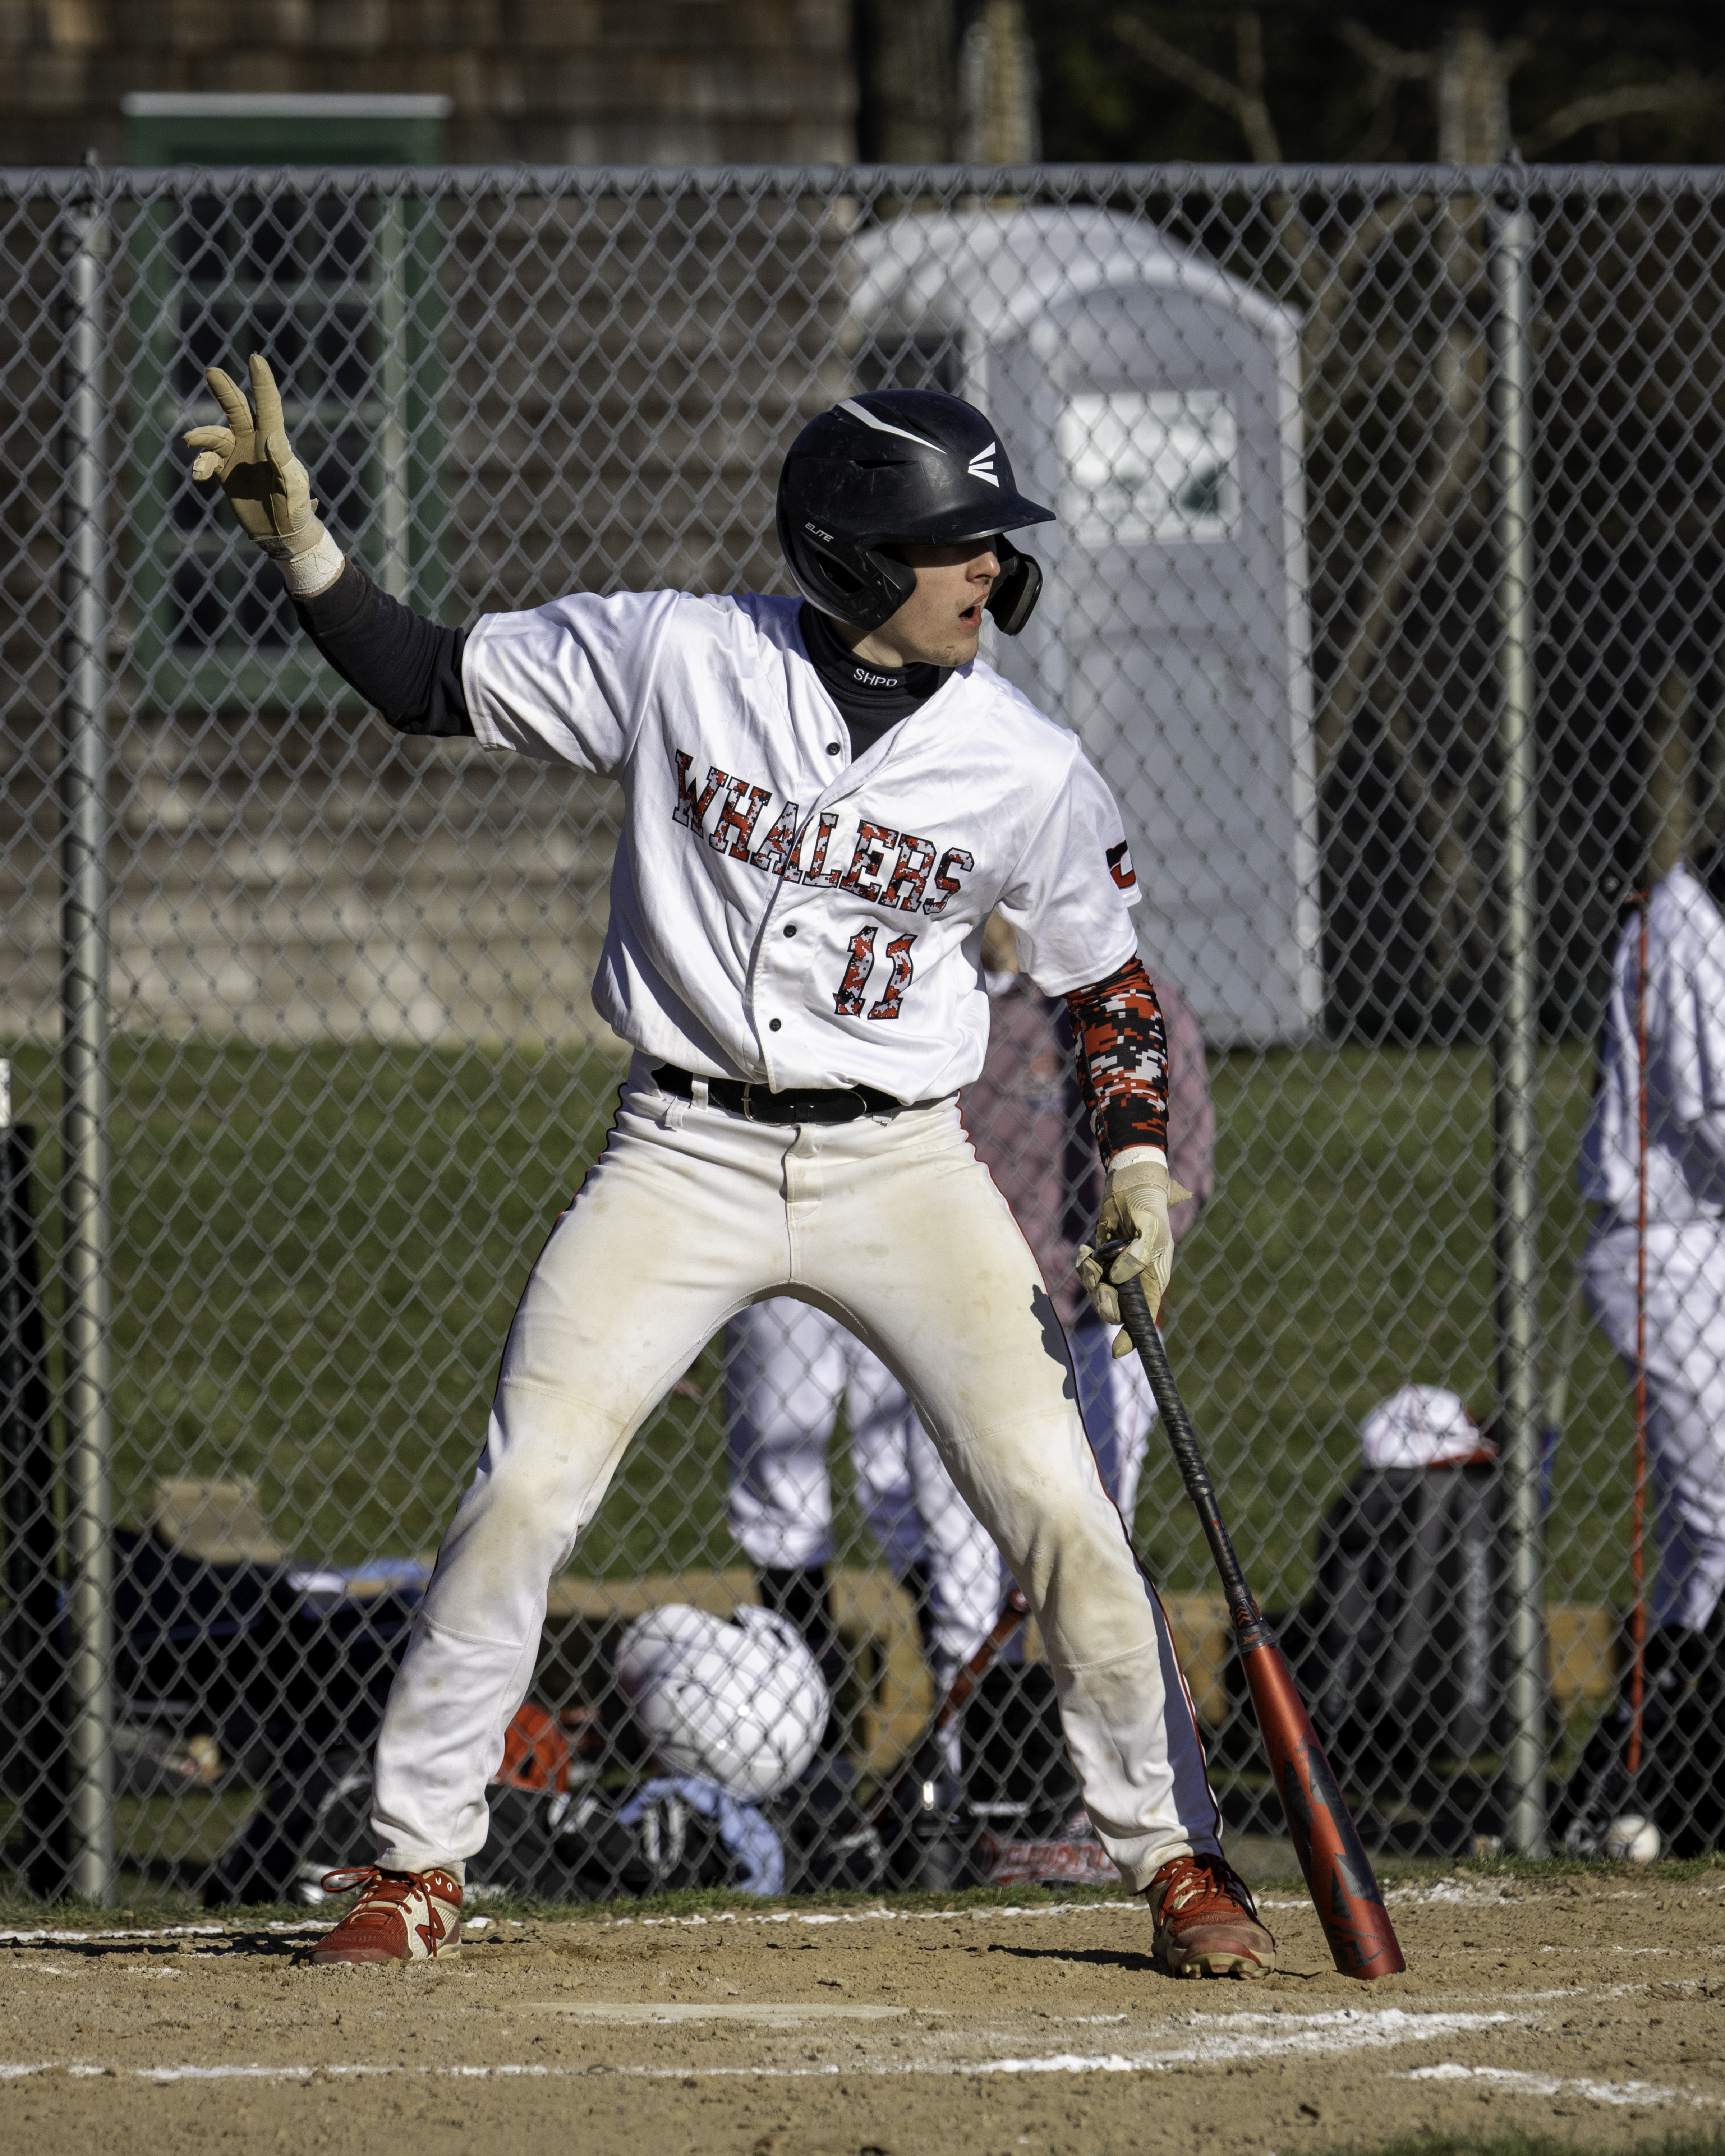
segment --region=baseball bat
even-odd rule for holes
[[[1365,1981],[1399,1972],[1406,1966],[1367,1853],[1287,1665],[1249,1589],[1229,1535],[1198,1440],[1173,1378],[1140,1276],[1113,1285],[1125,1326],[1145,1368],[1185,1489],[1199,1517],[1221,1582],[1274,1782],[1311,1896],[1337,1970]],[[1130,1239],[1120,1238],[1097,1249],[1105,1278]]]
[[[956,1674],[946,1696],[928,1727],[923,1742],[924,1747],[933,1743],[951,1724],[999,1655],[1004,1652],[1029,1614],[1029,1604],[1022,1590],[1014,1584],[1008,1592],[993,1629],[968,1661]]]
[[[1029,1614],[1029,1605],[1020,1589],[1012,1586],[993,1628],[970,1658],[955,1674],[948,1690],[932,1715],[891,1789],[883,1794],[880,1808],[883,1815],[891,1809],[896,1792],[911,1784],[927,1784],[939,1774],[942,1761],[941,1739],[999,1654],[1004,1651]],[[925,1802],[932,1809],[931,1796]]]

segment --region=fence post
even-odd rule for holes
[[[1500,415],[1502,685],[1499,806],[1501,847],[1499,997],[1493,1045],[1497,1273],[1497,1390],[1511,1566],[1505,1773],[1507,1840],[1528,1856],[1546,1852],[1545,1656],[1538,1356],[1537,784],[1534,690],[1530,291],[1534,232],[1532,215],[1520,202],[1502,218],[1496,253]]]
[[[409,595],[409,536],[407,330],[407,222],[405,204],[398,194],[378,198],[377,310],[381,347],[378,372],[382,409],[378,439],[378,514],[381,537],[378,583],[391,596],[405,600]]]
[[[105,670],[103,272],[108,233],[94,174],[92,195],[69,204],[62,244],[66,267],[63,300],[63,603],[60,800],[62,816],[62,1024],[64,1424],[69,1615],[69,1885],[75,1894],[100,1903],[112,1898],[113,1870],[107,1109],[108,932]]]
[[[59,1506],[60,1473],[53,1441],[41,1276],[31,1182],[33,1131],[12,1119],[12,1063],[0,1057],[0,1517],[4,1522],[8,1627],[14,1688],[7,1731],[23,1785],[20,1805],[24,1827],[24,1871],[32,1891],[44,1900],[58,1900],[69,1888],[68,1756]]]

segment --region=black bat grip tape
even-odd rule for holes
[[[1198,1512],[1237,1631],[1261,1627],[1261,1614],[1248,1587],[1222,1517],[1214,1486],[1196,1434],[1178,1388],[1158,1328],[1153,1319],[1141,1275],[1111,1283],[1117,1297],[1123,1323],[1142,1362],[1162,1417],[1164,1430],[1189,1496]],[[1122,1238],[1100,1246],[1096,1253],[1106,1276],[1130,1239]]]

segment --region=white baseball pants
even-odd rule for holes
[[[1004,1591],[1001,1562],[993,1542],[960,1496],[904,1389],[883,1363],[824,1310],[784,1297],[742,1312],[727,1329],[726,1363],[731,1522],[738,1543],[757,1568],[824,1565],[833,1556],[828,1444],[838,1403],[845,1403],[858,1497],[889,1568],[900,1580],[920,1563],[929,1578],[933,1650],[938,1674],[951,1672],[985,1637],[999,1611]]]
[[[377,1746],[372,1820],[385,1868],[457,1867],[483,1845],[490,1823],[485,1790],[535,1666],[549,1584],[596,1511],[632,1435],[707,1340],[752,1301],[787,1294],[830,1312],[882,1358],[915,1401],[962,1496],[993,1535],[1035,1613],[1055,1680],[1067,1745],[1091,1818],[1127,1884],[1138,1887],[1173,1856],[1216,1848],[1219,1823],[1191,1707],[1163,1617],[1102,1486],[1080,1419],[1063,1333],[1027,1244],[963,1132],[955,1101],[838,1126],[769,1127],[662,1095],[637,1058],[602,1157],[554,1229],[531,1274],[507,1338],[482,1457],[449,1530],[392,1691]]]
[[[839,1403],[845,1404],[858,1499],[888,1567],[901,1581],[919,1565],[929,1580],[931,1643],[938,1679],[943,1681],[981,1645],[999,1613],[1005,1586],[996,1544],[965,1503],[902,1386],[881,1362],[824,1311],[790,1299],[776,1299],[742,1312],[727,1329],[726,1345],[726,1438],[732,1477],[728,1504],[733,1534],[756,1568],[824,1566],[834,1558],[828,1446]],[[1112,1358],[1111,1334],[1099,1322],[1068,1332],[1081,1410],[1105,1488],[1130,1524],[1155,1404],[1137,1358]]]
[[[1651,1601],[1651,1623],[1700,1628],[1709,1621],[1725,1589],[1725,1223],[1649,1226],[1647,1239],[1647,1305],[1648,1447],[1660,1524],[1660,1558]],[[1636,1229],[1615,1225],[1596,1235],[1585,1256],[1587,1295],[1608,1337],[1633,1375],[1635,1351]]]

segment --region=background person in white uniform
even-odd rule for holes
[[[1653,890],[1648,904],[1646,1341],[1648,1461],[1657,1518],[1658,1553],[1650,1599],[1645,1747],[1661,1786],[1683,1782],[1697,1710],[1673,1711],[1704,1665],[1717,1666],[1720,1601],[1725,1585],[1725,848],[1716,846],[1695,869],[1680,865]],[[1616,947],[1594,1097],[1581,1152],[1580,1188],[1599,1210],[1584,1264],[1586,1292],[1604,1331],[1634,1378],[1636,1348],[1639,1065],[1636,1020],[1640,921],[1631,911]],[[1619,1806],[1630,1800],[1620,1766],[1629,1711],[1625,1699],[1606,1722],[1571,1787],[1570,1847],[1586,1854],[1605,1845]],[[1664,1819],[1667,1845],[1686,1831],[1681,1818]]]

